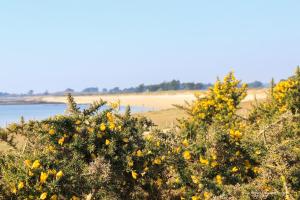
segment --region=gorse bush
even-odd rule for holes
[[[246,121],[236,113],[239,108],[240,103],[246,95],[246,85],[239,86],[240,82],[234,77],[233,73],[229,73],[222,81],[218,80],[214,86],[209,91],[206,97],[203,98],[197,97],[195,101],[190,105],[184,108],[190,113],[190,118],[182,120],[182,125],[181,134],[182,138],[181,147],[182,151],[181,154],[185,161],[184,166],[177,171],[182,171],[181,175],[183,191],[183,196],[187,199],[208,199],[216,195],[220,195],[224,193],[226,185],[246,184],[256,177],[259,171],[259,162],[264,149],[262,145],[259,141],[249,140],[249,132]]]
[[[300,130],[299,117],[300,74],[298,69],[295,75],[272,86],[268,97],[265,101],[254,104],[248,116],[239,116],[238,111],[247,93],[247,86],[236,79],[233,73],[229,73],[223,80],[218,80],[204,97],[197,95],[194,101],[184,106],[178,106],[189,114],[187,118],[179,120],[178,127],[168,131],[157,129],[151,121],[145,118],[138,118],[131,116],[129,107],[123,115],[118,113],[118,103],[107,104],[103,101],[96,102],[83,111],[79,109],[72,96],[68,96],[68,113],[40,121],[21,122],[0,130],[0,138],[8,143],[14,150],[2,153],[0,160],[0,198],[6,199],[133,199],[300,199],[300,145],[299,136]],[[24,139],[23,147],[18,147],[14,139],[16,135]]]
[[[138,199],[153,193],[158,194],[157,189],[160,186],[148,177],[154,174],[158,178],[162,171],[159,167],[155,166],[155,159],[159,159],[160,147],[158,142],[152,144],[150,140],[144,140],[144,133],[152,126],[152,122],[145,119],[138,119],[131,117],[129,108],[123,116],[117,114],[113,108],[97,111],[106,103],[101,101],[94,104],[89,108],[81,112],[70,95],[68,115],[54,117],[40,122],[34,121],[21,125],[13,125],[7,128],[11,133],[18,134],[26,138],[25,146],[22,150],[9,153],[1,159],[1,182],[2,194],[4,198],[28,199],[78,199],[90,197],[97,199],[125,199],[130,197]]]
[[[298,111],[300,107],[300,99],[299,95],[300,91],[300,70],[298,66],[295,76],[292,77],[286,80],[279,82],[273,89],[272,93],[275,104],[279,109],[282,112],[286,112],[284,111],[290,110],[294,113]]]

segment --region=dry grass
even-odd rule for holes
[[[158,127],[163,129],[172,127],[177,124],[177,119],[183,118],[184,117],[188,115],[183,111],[176,108],[169,108],[171,109],[167,109],[156,111],[147,112],[142,114],[137,114],[137,116],[144,116],[152,120]]]

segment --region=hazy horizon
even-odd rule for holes
[[[292,75],[296,66],[300,64],[300,29],[298,25],[300,1],[234,1],[218,2],[165,0],[167,1],[111,1],[107,2],[97,1],[54,1],[9,1],[0,3],[0,20],[1,24],[0,41],[0,67],[1,71],[0,86],[0,92],[19,93],[25,93],[31,89],[37,92],[53,91],[62,91],[69,87],[78,91],[88,87],[109,88],[118,87],[123,88],[145,84],[153,84],[176,79],[182,82],[214,82],[217,76],[221,77],[233,69],[237,77],[245,82],[260,81],[268,83],[273,76],[277,81]]]

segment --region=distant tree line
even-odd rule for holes
[[[134,93],[151,92],[161,91],[182,90],[206,90],[213,85],[210,83],[204,83],[198,82],[200,83],[188,82],[184,82],[182,83],[178,80],[173,80],[168,82],[163,82],[159,84],[154,84],[148,85],[142,84],[138,85],[140,86],[121,89],[119,87],[115,87],[109,90],[105,88],[102,91],[102,93]],[[253,82],[248,83],[248,87],[251,88],[262,88],[266,85],[259,81],[255,81]]]
[[[255,82],[248,83],[248,88],[262,88],[266,86],[262,83],[263,82],[258,81],[253,81]]]
[[[161,91],[180,90],[204,90],[211,86],[211,84],[197,83],[190,82],[186,83],[182,83],[178,80],[173,80],[169,82],[163,82],[159,84],[154,84],[148,85],[142,84],[138,85],[140,86],[121,89],[118,87],[113,88],[109,90],[103,90],[103,92],[110,93],[133,93],[152,92]]]

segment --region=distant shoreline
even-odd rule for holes
[[[65,104],[62,102],[53,102],[45,101],[31,100],[27,100],[23,98],[22,99],[20,98],[21,99],[16,99],[12,100],[8,99],[0,99],[0,105],[25,105],[42,104]]]

